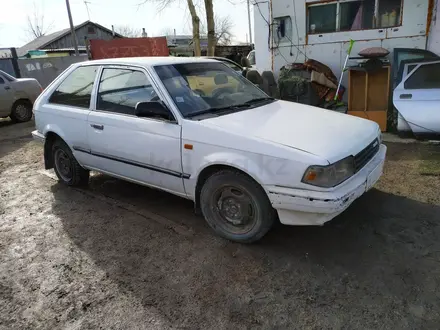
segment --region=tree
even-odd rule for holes
[[[118,33],[125,37],[132,38],[140,37],[142,36],[142,32],[141,29],[139,29],[133,28],[128,25],[118,25],[114,27],[116,33]]]
[[[215,23],[215,33],[216,45],[227,45],[231,44],[231,41],[234,36],[232,32],[232,29],[234,25],[230,19],[229,17],[222,17],[215,15],[214,19]],[[202,26],[201,33],[202,35],[207,34],[205,26]]]
[[[215,54],[215,48],[217,41],[216,42],[215,29],[214,13],[213,8],[213,0],[204,0],[205,6],[206,17],[207,25],[207,37],[208,41],[207,50],[207,56],[214,56]]]
[[[231,44],[231,40],[234,36],[232,32],[232,27],[233,29],[234,25],[230,19],[229,17],[220,17],[216,16],[215,19],[215,25],[216,31],[215,29],[216,43],[219,45],[229,45]]]
[[[44,14],[39,12],[41,11],[39,9],[34,1],[32,15],[27,14],[27,26],[26,30],[29,35],[32,39],[38,38],[47,34],[51,29],[53,25],[53,21],[47,25],[46,23]],[[44,8],[43,11],[44,13]]]
[[[193,0],[187,0],[187,5],[190,13],[192,24],[192,34],[193,38],[194,56],[201,56],[200,37],[200,19],[197,13]],[[160,12],[164,10],[169,5],[176,0],[144,0],[137,6],[141,6],[148,2],[155,2],[159,4],[158,11]]]
[[[192,21],[192,31],[194,50],[194,55],[197,56],[201,56],[200,35],[200,19],[196,11],[193,0],[187,0],[187,2],[191,17]]]

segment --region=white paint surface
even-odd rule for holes
[[[435,0],[436,4],[432,19],[430,33],[428,39],[428,50],[429,50],[440,56],[440,14],[439,10],[440,6],[440,0]]]
[[[392,62],[393,49],[399,47],[417,48],[426,49],[426,21],[428,6],[428,0],[403,0],[403,21],[402,26],[392,28],[376,29],[357,31],[350,31],[309,35],[306,43],[307,34],[306,27],[306,3],[314,0],[272,0],[273,12],[273,18],[291,15],[293,29],[292,42],[280,44],[278,48],[273,50],[275,76],[282,66],[293,61],[304,62],[303,53],[296,57],[295,46],[306,51],[307,57],[318,60],[329,66],[337,77],[341,74],[342,68],[346,55],[346,51],[349,40],[353,38],[356,42],[351,56],[356,56],[359,51],[365,48],[380,46],[390,51],[389,58]],[[257,67],[266,66],[271,57],[271,52],[267,46],[268,24],[261,16],[257,8],[254,4],[254,16],[256,41],[255,46],[257,54]],[[435,52],[440,53],[440,30],[439,15],[436,15],[436,24],[432,26],[432,31],[430,36],[429,47]],[[269,10],[263,11],[269,4],[265,2],[259,4],[265,18],[269,22]],[[344,77],[343,83],[346,87],[348,78]],[[292,48],[293,56],[290,56],[290,48]]]
[[[217,116],[202,120],[184,119],[152,68],[152,64],[170,64],[182,62],[209,62],[210,60],[175,58],[134,58],[121,60],[113,59],[85,63],[103,66],[121,65],[128,66],[138,65],[150,78],[157,94],[175,115],[175,122],[94,110],[100,73],[96,76],[92,94],[92,103],[89,109],[48,103],[49,97],[62,81],[77,67],[85,64],[75,64],[51,84],[38,99],[35,105],[36,130],[32,134],[40,140],[50,132],[58,134],[73,151],[74,156],[83,167],[106,173],[113,176],[157,188],[194,200],[196,195],[196,185],[200,173],[209,166],[219,165],[228,166],[245,172],[262,186],[283,224],[320,225],[336,216],[373,185],[381,175],[386,149],[383,145],[367,164],[344,182],[332,188],[325,188],[303,183],[302,178],[310,165],[325,166],[350,156],[356,155],[380,136],[379,126],[371,121],[305,105],[282,101],[277,101],[239,112]],[[182,148],[186,144],[193,145],[190,149]]]

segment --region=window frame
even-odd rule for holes
[[[10,82],[16,81],[17,79],[11,75],[4,71],[0,70],[0,76],[7,81]]]
[[[420,67],[427,65],[434,65],[436,64],[440,66],[440,60],[429,61],[425,61],[421,60],[423,61],[418,62],[415,68],[414,68],[402,79],[401,83],[405,91],[429,90],[435,90],[440,89],[440,85],[439,87],[431,88],[407,88],[406,84],[409,79],[420,69]],[[404,70],[409,71],[408,66],[416,64],[417,63],[407,63]]]
[[[274,43],[276,44],[291,43],[293,38],[293,24],[292,17],[289,15],[286,15],[282,16],[278,16],[273,18]],[[290,36],[286,36],[286,27],[287,27],[286,23],[284,24],[285,28],[285,36],[281,37],[278,36],[278,34],[277,30],[280,25],[280,20],[289,21],[290,23]]]
[[[71,107],[80,110],[91,111],[93,106],[94,95],[96,87],[97,78],[101,68],[101,64],[89,63],[85,65],[78,65],[67,71],[62,77],[60,75],[60,81],[55,80],[46,88],[49,92],[47,98],[47,104],[63,107]],[[88,108],[75,105],[71,105],[51,102],[50,100],[53,95],[66,79],[71,76],[74,71],[84,67],[96,67],[97,69],[94,80],[92,88],[89,106]]]
[[[169,102],[163,93],[161,89],[157,84],[154,78],[150,73],[145,67],[132,65],[127,65],[109,64],[107,65],[101,65],[96,77],[96,83],[95,87],[93,91],[91,105],[92,105],[90,111],[101,112],[114,115],[125,116],[142,120],[150,120],[167,123],[178,124],[178,120],[176,114],[175,116],[174,110],[170,107]],[[105,69],[113,69],[124,70],[137,71],[143,73],[149,80],[160,101],[167,107],[170,113],[172,118],[171,120],[167,120],[159,118],[141,117],[134,115],[127,114],[114,112],[110,111],[97,109],[97,101],[101,79]]]
[[[392,28],[397,28],[402,26],[403,22],[403,18],[404,0],[400,0],[400,13],[399,20],[398,24],[394,26],[384,27],[377,27],[369,28],[354,30],[346,30],[340,31],[340,16],[338,20],[340,9],[340,4],[352,2],[358,2],[362,0],[334,0],[326,2],[317,1],[306,3],[306,36],[320,35],[334,33],[343,33],[361,31],[378,30],[382,30]],[[315,32],[313,33],[309,31],[310,23],[310,15],[309,8],[329,5],[333,5],[336,4],[336,26],[335,31],[331,32]],[[379,20],[379,14],[380,2],[385,0],[375,0],[374,10],[374,14],[373,18],[376,23],[376,25]]]

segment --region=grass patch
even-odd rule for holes
[[[436,147],[439,149],[437,150],[431,150],[424,153],[419,166],[419,171],[421,175],[434,176],[440,176],[440,147]]]

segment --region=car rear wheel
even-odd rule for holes
[[[210,177],[206,181],[202,188],[200,198],[202,212],[209,225],[221,236],[232,241],[244,243],[252,243],[262,238],[271,228],[276,218],[276,213],[262,187],[251,178],[243,173],[228,170],[215,173]]]
[[[18,122],[26,122],[32,119],[32,104],[28,101],[17,101],[13,106],[10,117],[13,121]]]
[[[56,174],[60,181],[65,184],[71,186],[80,186],[87,185],[89,178],[89,171],[81,167],[73,155],[70,149],[64,141],[58,139],[53,143],[52,148],[52,153],[54,168]]]

